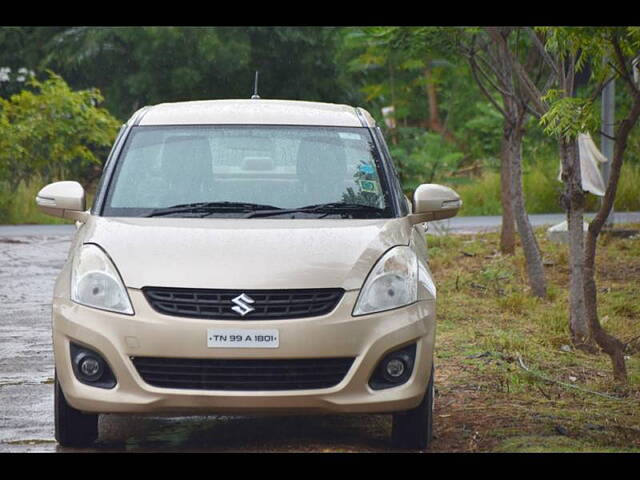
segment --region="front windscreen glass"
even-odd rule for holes
[[[103,212],[104,216],[242,217],[252,218],[387,218],[392,216],[380,163],[372,137],[366,128],[263,126],[168,126],[164,127],[134,127],[129,135],[109,188]]]

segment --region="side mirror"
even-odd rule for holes
[[[409,217],[412,224],[444,219],[455,216],[458,212],[462,205],[462,201],[457,193],[452,189],[448,187],[436,184],[422,184],[414,191],[414,205],[413,212]]]
[[[78,182],[72,181],[62,181],[51,183],[40,190],[36,197],[36,203],[41,211],[49,215],[80,221],[84,221],[87,217],[85,192],[83,188]]]

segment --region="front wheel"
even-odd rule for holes
[[[98,437],[98,414],[87,414],[75,409],[68,404],[65,398],[56,375],[55,381],[54,404],[55,430],[55,438],[60,445],[71,447],[86,447],[91,445]]]
[[[431,376],[422,402],[414,409],[393,414],[392,429],[391,439],[393,447],[404,449],[418,449],[422,450],[427,449],[432,439],[433,419],[434,381],[434,370],[432,366]]]

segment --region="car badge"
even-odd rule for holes
[[[236,306],[232,307],[232,310],[241,315],[244,316],[250,312],[256,309],[249,305],[254,303],[256,301],[244,293],[242,294],[232,299],[232,301]]]

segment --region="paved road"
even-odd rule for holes
[[[53,358],[51,349],[50,306],[54,280],[67,256],[73,225],[20,225],[16,226],[0,226],[0,451],[64,451],[53,440]],[[385,451],[388,447],[387,440],[390,429],[389,416],[364,416],[280,417],[255,418],[208,416],[181,418],[109,416],[101,416],[99,450],[104,451],[140,450],[203,451]],[[500,217],[458,217],[430,227],[430,232],[447,232],[466,233],[499,229]],[[530,215],[533,225],[553,225],[563,220],[563,215]],[[617,222],[640,221],[640,213],[617,214]]]
[[[472,216],[462,217],[458,216],[447,220],[432,223],[429,231],[459,233],[474,233],[486,231],[494,231],[499,229],[501,225],[501,216]],[[562,222],[566,220],[566,214],[562,213],[555,214],[537,214],[529,215],[529,220],[533,227],[551,226]],[[640,212],[619,212],[614,214],[614,223],[640,222]],[[595,216],[595,213],[587,213],[584,218],[589,220]]]

